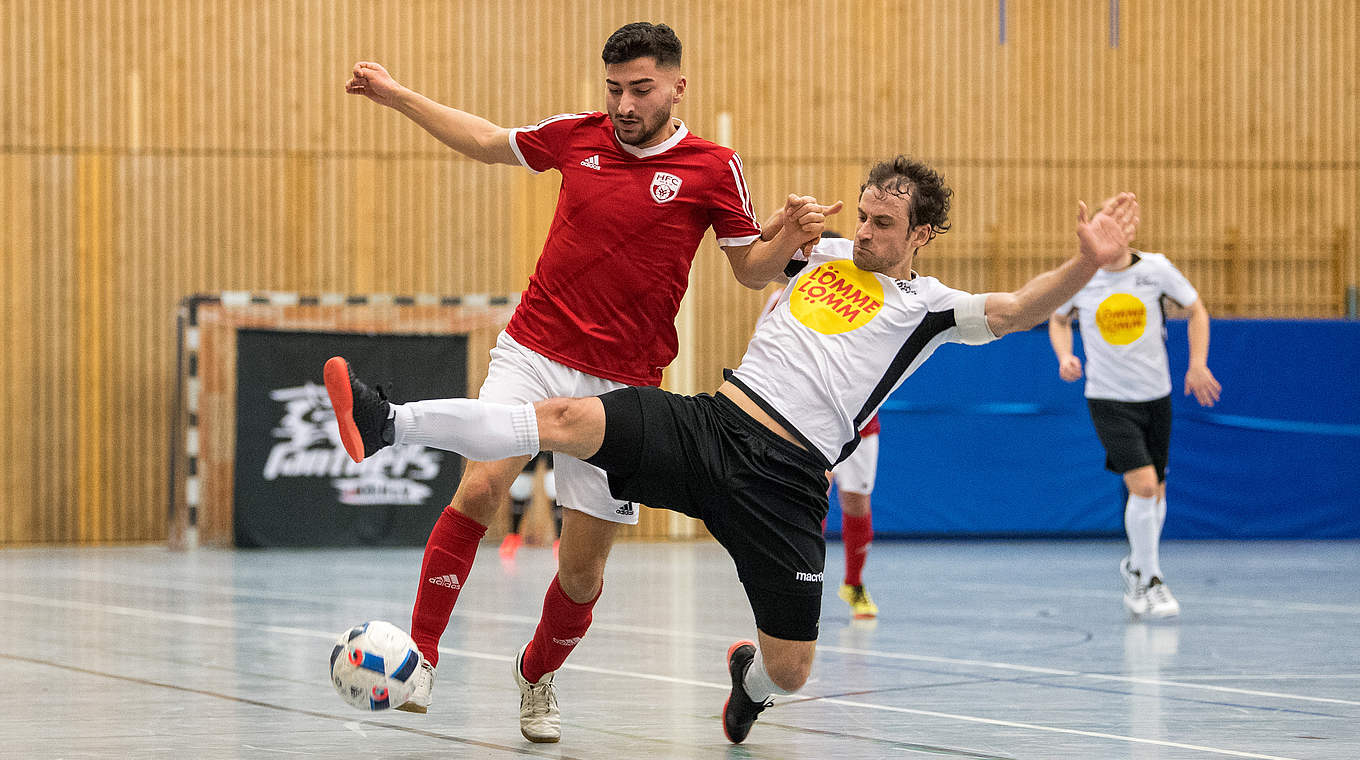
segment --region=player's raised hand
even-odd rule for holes
[[[354,65],[351,78],[346,85],[346,92],[350,94],[362,95],[381,105],[388,106],[394,105],[397,94],[403,89],[382,65],[375,62],[361,61]]]
[[[1081,246],[1082,255],[1098,266],[1107,266],[1117,263],[1125,254],[1128,246],[1134,238],[1139,220],[1139,209],[1136,198],[1132,193],[1122,193],[1106,203],[1102,209],[1092,217],[1085,202],[1079,202],[1078,223],[1077,231]]]

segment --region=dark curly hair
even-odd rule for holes
[[[893,195],[909,197],[909,224],[912,229],[921,224],[930,224],[931,234],[929,240],[948,231],[950,227],[948,216],[952,191],[937,172],[924,163],[899,154],[895,159],[882,161],[872,167],[865,182],[860,189],[861,195],[870,185]]]
[[[677,67],[681,64],[682,44],[672,29],[664,24],[653,24],[646,22],[634,22],[622,26],[609,37],[604,46],[602,53],[602,59],[606,65],[628,62],[638,58],[653,57],[659,67]]]

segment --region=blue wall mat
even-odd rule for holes
[[[878,482],[874,496],[875,533],[879,536],[984,536],[1123,535],[1121,479],[1103,469],[1104,455],[1089,421],[1081,385],[1060,381],[1044,326],[982,347],[944,346],[890,398],[883,408]],[[1169,538],[1360,538],[1360,321],[1214,320],[1209,365],[1225,388],[1222,401],[1208,410],[1182,395],[1187,353],[1186,322],[1169,323],[1174,418],[1169,470],[1169,514],[1163,534]],[[827,533],[839,534],[840,516],[834,500]]]

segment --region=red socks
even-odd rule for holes
[[[526,651],[522,661],[522,675],[531,683],[537,682],[545,673],[557,670],[586,633],[592,620],[592,610],[602,591],[602,587],[590,601],[583,603],[576,603],[565,594],[555,576],[545,596],[541,619],[534,636]]]
[[[488,528],[450,506],[443,510],[428,539],[421,570],[421,578],[412,615],[411,634],[421,652],[432,665],[437,666],[438,660],[437,644],[448,623],[450,615],[475,558],[479,543]]]
[[[872,513],[859,517],[843,515],[842,530],[846,563],[845,578],[844,583],[851,585],[862,585],[861,575],[867,555],[868,548],[873,538]]]

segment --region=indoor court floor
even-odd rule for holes
[[[0,758],[611,758],[1022,758],[1028,760],[1146,758],[1360,759],[1360,542],[1165,542],[1162,562],[1184,610],[1179,621],[1154,624],[1131,622],[1122,609],[1116,569],[1124,542],[1112,541],[879,541],[872,549],[865,577],[882,613],[874,623],[852,622],[835,592],[843,562],[839,542],[830,546],[818,659],[808,686],[764,712],[743,746],[726,742],[718,717],[729,688],[723,657],[730,642],[753,635],[753,621],[731,563],[714,543],[622,543],[615,548],[592,630],[557,677],[563,720],[562,743],[534,746],[520,737],[510,659],[532,634],[553,566],[551,551],[525,547],[510,565],[485,543],[444,638],[430,714],[363,713],[342,703],[327,681],[328,654],[338,633],[366,619],[385,619],[407,627],[421,556],[420,549],[169,551],[162,547],[0,549],[0,602],[4,603],[0,682],[9,696],[0,715]]]

